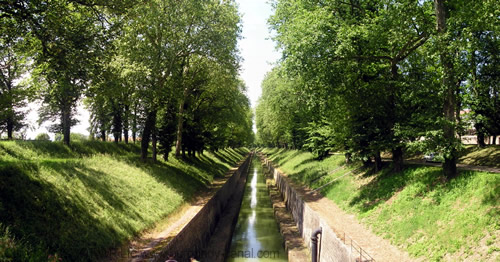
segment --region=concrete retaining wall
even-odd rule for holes
[[[229,171],[230,178],[226,182],[206,204],[198,213],[181,231],[175,238],[170,241],[167,245],[153,261],[158,262],[162,262],[166,260],[169,255],[174,255],[177,261],[181,262],[188,261],[191,256],[198,258],[202,255],[201,253],[209,241],[216,228],[221,216],[229,201],[237,190],[237,186],[240,178],[248,172],[249,164],[251,160],[251,154],[249,154],[245,160],[241,162],[238,168]],[[221,254],[226,253],[225,251],[221,250]]]
[[[268,159],[262,157],[262,160],[273,175],[276,184],[283,197],[287,207],[290,210],[305,243],[310,250],[311,246],[311,236],[312,232],[321,227],[322,229],[322,233],[319,244],[320,248],[319,261],[331,262],[334,261],[350,261],[351,257],[351,251],[334,232],[330,225],[315,212],[297,191],[297,190],[292,187],[289,179],[277,170]]]

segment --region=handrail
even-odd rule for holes
[[[311,252],[312,258],[311,256],[312,262],[318,262],[318,235],[321,235],[322,233],[322,228],[320,227],[312,233],[311,240]]]

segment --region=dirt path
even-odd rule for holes
[[[487,166],[465,165],[467,164],[457,164],[457,168],[459,169],[473,171],[480,171],[496,173],[500,173],[500,168]],[[442,164],[438,162],[426,162],[423,160],[405,160],[405,163],[432,166],[440,167]]]
[[[352,238],[354,246],[358,245],[376,261],[392,261],[396,262],[411,261],[420,261],[409,257],[408,253],[391,244],[388,240],[382,238],[376,235],[367,227],[359,222],[355,216],[347,213],[340,208],[332,201],[311,190],[288,179],[289,183],[294,187],[308,205],[323,218],[337,235],[338,238],[343,239],[345,243],[349,246]],[[285,174],[281,170],[280,173]]]
[[[161,222],[153,229],[143,233],[138,237],[131,241],[125,246],[116,250],[113,254],[103,260],[104,261],[126,262],[135,262],[144,261],[149,258],[153,257],[153,255],[172,240],[194,217],[213,196],[225,183],[230,178],[233,173],[228,171],[223,177],[215,178],[212,184],[205,190],[194,197],[192,201],[181,206],[162,222]],[[121,251],[125,248],[129,249],[126,252]],[[237,170],[234,168],[230,170]]]

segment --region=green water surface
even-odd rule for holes
[[[258,158],[254,157],[252,161],[252,166],[250,170],[245,188],[244,196],[238,218],[238,221],[232,239],[230,252],[226,260],[231,262],[236,261],[287,261],[287,255],[282,245],[283,239],[279,232],[278,226],[274,217],[274,213],[266,184],[261,164]]]

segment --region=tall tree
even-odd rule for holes
[[[144,106],[146,119],[144,126],[141,145],[142,157],[146,158],[151,135],[157,134],[156,119],[161,106],[171,107],[165,103],[177,102],[179,107],[177,144],[179,153],[182,142],[182,126],[184,119],[184,103],[194,86],[186,85],[191,79],[184,79],[192,73],[193,57],[206,57],[222,63],[229,63],[236,67],[238,63],[236,48],[236,44],[239,33],[239,18],[234,1],[192,1],[156,0],[144,5],[138,5],[129,15],[124,39],[123,52],[127,54],[130,61],[144,68],[144,77],[142,82],[147,84],[142,86],[140,98]]]
[[[53,127],[64,134],[64,143],[69,144],[70,140],[70,128],[76,122],[74,118],[75,107],[83,92],[91,80],[95,63],[101,55],[106,45],[108,33],[113,27],[106,18],[106,10],[123,11],[127,5],[131,5],[135,1],[71,1],[59,0],[48,3],[37,1],[4,1],[0,7],[0,17],[14,19],[20,27],[24,29],[18,36],[28,40],[30,45],[30,53],[37,68],[33,73],[39,88],[39,94],[43,97],[42,101],[44,105],[41,112],[41,121],[48,120],[59,120],[59,124]],[[44,83],[38,84],[42,79]]]
[[[23,75],[27,70],[29,59],[23,49],[22,45],[23,39],[19,37],[19,31],[21,30],[15,20],[7,17],[0,18],[0,33],[2,36],[0,39],[0,124],[0,130],[6,130],[8,139],[13,139],[13,132],[18,131],[25,125],[24,121],[25,113],[22,109],[26,104],[27,94],[27,88],[21,84],[21,79]]]
[[[447,49],[449,42],[446,21],[447,10],[444,0],[435,0],[436,25],[436,29],[438,33],[441,65],[443,69],[443,78],[442,82],[445,95],[444,100],[443,109],[445,121],[443,129],[445,141],[450,149],[445,156],[445,160],[443,164],[444,173],[449,178],[456,176],[457,172],[456,166],[457,156],[457,151],[454,145],[456,140],[455,135],[456,117],[455,113],[457,94],[457,90],[453,73],[453,63],[451,59],[450,54]]]
[[[393,154],[394,170],[402,170],[403,150],[406,137],[400,136],[399,128],[406,126],[410,122],[404,109],[405,83],[402,73],[403,65],[420,48],[425,45],[431,34],[432,21],[429,12],[432,8],[428,1],[349,1],[317,1],[284,0],[275,2],[276,12],[270,21],[277,34],[275,38],[284,53],[285,69],[312,82],[310,92],[316,92],[315,100],[321,101],[324,115],[338,117],[338,113],[331,114],[335,109],[346,110],[352,125],[337,129],[352,132],[342,137],[358,137],[358,140],[350,139],[349,148],[364,157],[375,156],[382,150],[391,150]],[[342,108],[334,104],[335,97],[339,97],[341,101],[347,101]],[[337,119],[332,119],[331,123],[338,123]]]

